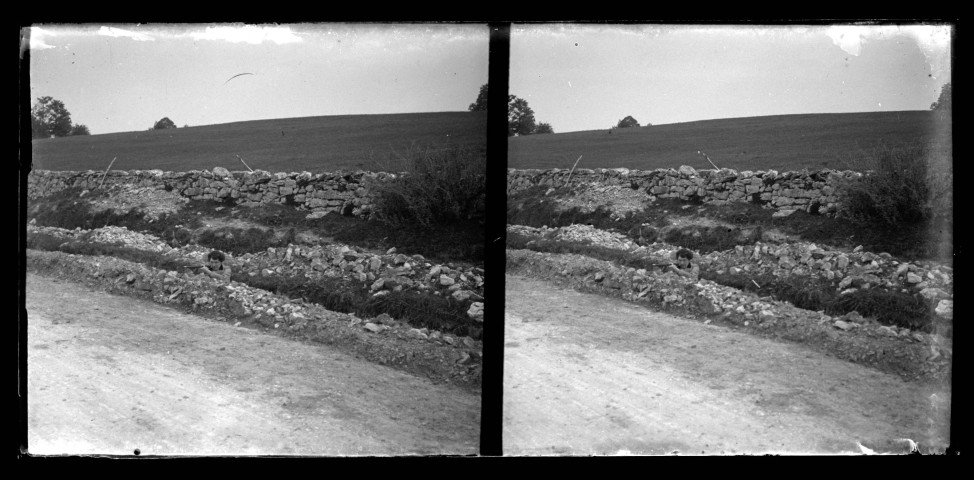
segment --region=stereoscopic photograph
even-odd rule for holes
[[[487,83],[489,32],[487,24],[103,25],[40,24],[22,30],[22,50],[29,73],[30,148],[26,216],[27,443],[24,453],[32,455],[198,456],[374,456],[479,455],[483,350],[486,111],[470,108]]]
[[[514,24],[511,31],[503,393],[503,449],[505,455],[784,455],[945,453],[950,441],[953,294],[952,243],[951,27],[947,25],[670,25]]]

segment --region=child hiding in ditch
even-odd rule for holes
[[[209,253],[207,257],[207,266],[201,267],[200,272],[212,278],[223,281],[229,281],[231,276],[231,270],[229,266],[223,265],[226,259],[225,254],[217,250],[214,250]]]
[[[672,272],[695,281],[699,279],[699,266],[692,263],[693,252],[687,249],[680,249],[676,254],[676,263],[668,266],[667,271]]]

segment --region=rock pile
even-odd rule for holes
[[[469,317],[482,322],[484,272],[483,268],[445,264],[433,264],[420,255],[406,256],[391,249],[384,254],[373,254],[340,244],[310,246],[289,244],[286,248],[269,248],[264,252],[228,257],[227,264],[236,271],[252,276],[278,276],[287,277],[300,275],[312,280],[325,277],[340,278],[367,285],[374,296],[386,295],[393,291],[413,290],[440,296],[450,296],[460,302],[469,303]],[[29,224],[28,232],[47,233],[66,240],[75,239],[113,244],[147,251],[158,252],[202,264],[210,250],[195,244],[173,249],[156,236],[130,231],[123,227],[110,226],[91,230],[68,230],[55,227],[39,227]],[[473,308],[473,303],[480,303],[480,309]]]
[[[625,251],[634,251],[640,247],[625,235],[618,233],[599,229],[589,225],[574,224],[566,227],[549,228],[545,226],[539,228],[517,225],[507,225],[507,231],[530,237],[545,238],[556,240],[578,242],[613,249]]]
[[[938,314],[947,319],[952,319],[953,271],[951,267],[930,262],[903,262],[887,253],[876,254],[857,248],[851,251],[837,250],[807,242],[772,244],[758,242],[753,245],[739,245],[731,250],[694,255],[700,266],[722,274],[771,274],[777,277],[800,276],[822,278],[835,282],[837,290],[846,295],[861,289],[877,288],[896,289],[909,293],[918,293],[937,306]],[[531,237],[570,240],[628,252],[633,255],[652,259],[663,258],[674,258],[679,247],[660,242],[638,247],[621,234],[603,231],[590,226],[574,225],[569,227],[551,229],[520,226],[508,226],[508,231]]]
[[[643,211],[650,200],[645,193],[625,186],[615,185],[605,185],[589,183],[584,183],[573,187],[572,195],[559,196],[554,199],[556,203],[555,211],[564,211],[578,208],[580,212],[587,213],[592,212],[601,207],[608,211],[611,219],[625,218],[628,214]]]
[[[952,300],[953,271],[951,267],[930,262],[901,262],[888,253],[875,253],[864,251],[859,247],[850,251],[844,251],[822,248],[813,243],[801,242],[778,245],[757,243],[722,252],[713,252],[702,256],[700,262],[720,273],[725,272],[769,273],[778,276],[802,275],[838,281],[837,288],[845,294],[858,290],[879,287],[919,293],[931,301]]]
[[[236,258],[234,264],[250,275],[303,275],[311,279],[325,277],[341,277],[368,285],[373,295],[384,295],[391,291],[416,290],[442,296],[451,296],[459,301],[483,301],[484,270],[476,267],[466,267],[449,264],[433,264],[420,255],[409,256],[397,253],[392,249],[385,254],[373,254],[340,244],[307,246],[290,244],[287,248],[271,248],[256,254],[245,254]]]
[[[141,250],[166,253],[174,250],[158,237],[152,235],[131,231],[124,227],[110,226],[106,226],[101,228],[90,230],[85,238],[87,241],[121,245]]]

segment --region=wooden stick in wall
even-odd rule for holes
[[[107,174],[114,162],[117,158],[117,155],[110,163],[108,167],[103,174],[99,186],[100,189],[102,186],[104,181]]]
[[[572,174],[575,168],[582,157],[582,155],[580,155],[573,166],[566,181],[566,186],[569,184]]]
[[[699,154],[700,154],[706,158],[707,160],[715,169],[720,170],[720,168],[716,166],[706,154],[701,151],[696,152]]]
[[[255,171],[249,167],[239,155],[235,155],[251,173],[252,172]]]

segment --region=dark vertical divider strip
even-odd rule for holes
[[[18,165],[17,209],[17,273],[18,291],[16,307],[17,323],[16,327],[19,347],[17,351],[18,389],[17,403],[18,423],[15,434],[20,454],[27,449],[27,334],[26,301],[23,294],[26,284],[26,251],[27,175],[32,167],[32,151],[30,121],[30,50],[24,47],[24,42],[29,34],[29,30],[23,30],[24,25],[20,25],[18,41],[21,49],[21,55],[18,67],[19,83],[19,127],[11,130],[19,132],[19,138],[17,155]]]
[[[480,450],[482,455],[495,456],[502,454],[503,341],[504,331],[504,277],[505,263],[507,144],[507,108],[510,41],[510,23],[491,23],[490,27],[487,147],[487,206],[485,235],[486,247],[485,271],[489,280],[485,282],[484,297],[488,298],[484,310],[483,385]]]

